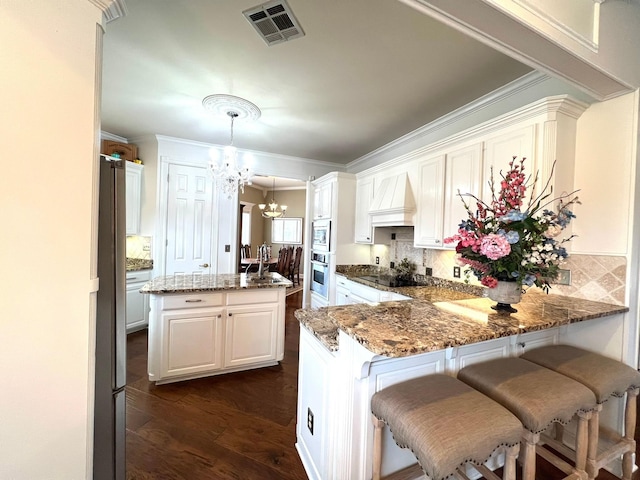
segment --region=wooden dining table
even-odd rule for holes
[[[245,258],[241,259],[241,265],[244,269],[248,273],[253,266],[257,267],[259,264],[259,258],[255,257]],[[278,261],[278,257],[271,257],[270,259],[264,262],[264,263],[270,270],[277,265]]]

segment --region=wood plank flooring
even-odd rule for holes
[[[307,480],[295,446],[299,325],[293,313],[302,303],[302,292],[287,296],[285,355],[280,365],[271,367],[158,386],[147,380],[147,331],[143,330],[129,335],[127,358],[127,480],[226,480],[230,479],[257,480]],[[544,461],[539,461],[536,480],[560,480],[563,474]],[[612,480],[616,478],[602,471],[597,480]],[[637,472],[633,479],[640,479]]]

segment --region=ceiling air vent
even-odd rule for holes
[[[287,3],[283,1],[273,1],[252,8],[242,12],[245,16],[258,32],[263,39],[269,46],[296,38],[304,36],[305,34]]]

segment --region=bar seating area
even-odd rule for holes
[[[457,374],[457,378],[439,374],[432,374],[392,385],[374,394],[371,401],[374,435],[372,472],[374,480],[381,480],[382,450],[382,431],[387,425],[399,447],[411,449],[419,464],[385,476],[385,480],[404,480],[421,469],[431,480],[468,479],[470,465],[487,479],[500,479],[484,463],[502,449],[504,455],[503,480],[516,480],[516,456],[521,470],[517,476],[523,480],[534,480],[536,476],[536,458],[537,454],[566,474],[565,480],[594,480],[600,469],[622,458],[622,480],[631,480],[634,467],[636,410],[640,381],[640,373],[633,368],[605,356],[567,345],[553,345],[532,350],[519,357],[501,358],[465,366]],[[603,427],[598,420],[603,406],[611,397],[626,397],[623,434]],[[574,420],[576,426],[574,441],[565,434],[565,426]]]

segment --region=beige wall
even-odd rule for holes
[[[0,397],[0,478],[15,480],[64,479],[74,480],[90,478],[93,419],[93,401],[96,270],[95,254],[97,209],[98,137],[99,129],[96,97],[96,57],[102,12],[88,0],[42,1],[7,0],[0,3],[0,56],[3,68],[0,77],[0,99],[2,104],[0,154],[2,173],[0,177],[0,221],[3,227],[0,237],[0,340],[0,362],[4,372]]]

